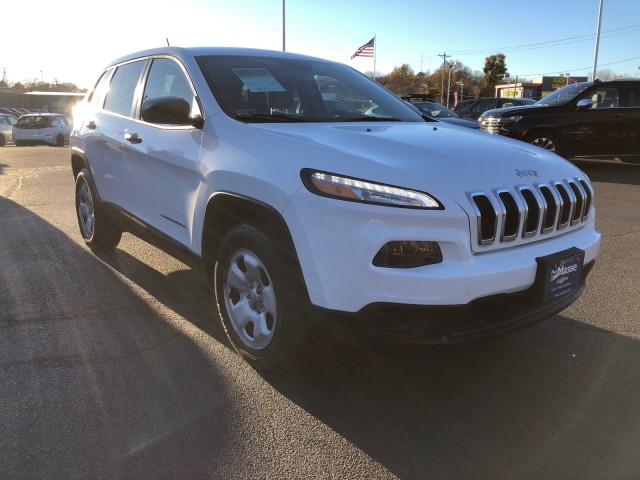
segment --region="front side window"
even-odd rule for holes
[[[423,122],[421,116],[408,106],[403,101],[363,75],[346,66],[330,62],[276,57],[228,56],[203,56],[196,59],[219,105],[228,116],[244,122],[349,122],[381,120]]]
[[[143,60],[122,65],[118,67],[113,75],[104,105],[104,109],[124,116],[131,116],[133,107],[133,101],[140,76],[146,62]]]
[[[194,93],[184,72],[174,60],[167,58],[157,58],[153,60],[146,82],[143,94],[143,103],[150,100],[165,97],[178,97],[184,99],[191,107],[191,116],[194,117],[200,114],[196,101]]]
[[[590,92],[590,97],[593,103],[591,108],[596,109],[614,108],[618,107],[619,103],[619,95],[617,87],[609,86],[611,87],[604,87]]]

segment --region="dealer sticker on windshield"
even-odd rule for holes
[[[235,68],[233,70],[250,92],[254,93],[263,92],[284,92],[285,90],[283,86],[275,79],[267,69],[263,68]]]
[[[576,248],[573,248],[568,250],[551,255],[537,258],[538,267],[536,282],[544,300],[560,297],[570,293],[579,288],[581,279],[581,273],[584,260],[584,251]]]

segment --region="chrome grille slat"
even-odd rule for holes
[[[578,227],[587,221],[593,201],[593,190],[590,184],[582,178],[570,178],[532,185],[517,185],[510,187],[502,187],[487,191],[477,190],[466,193],[476,215],[477,244],[482,247],[498,244],[505,245],[519,238],[530,242],[564,230]]]
[[[570,189],[569,189],[561,182],[557,181],[552,183],[561,198],[561,202],[559,212],[559,216],[557,226],[557,230],[561,230],[568,227],[570,223],[572,214],[575,204],[575,197]]]
[[[542,218],[543,212],[542,206],[544,202],[541,203],[532,189],[526,186],[517,186],[516,188],[525,202],[522,235],[523,238],[529,238],[535,236],[540,227],[540,223]]]

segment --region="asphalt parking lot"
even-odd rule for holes
[[[603,235],[600,254],[584,296],[562,314],[528,330],[490,342],[455,347],[378,351],[320,330],[308,339],[308,344],[280,373],[258,374],[232,353],[212,312],[213,302],[207,286],[183,264],[126,233],[115,255],[96,257],[81,241],[74,213],[73,181],[66,147],[0,148],[0,452],[0,478],[432,478],[631,479],[640,478],[640,260],[640,165],[577,162],[592,180],[596,190],[597,224]]]

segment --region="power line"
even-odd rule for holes
[[[623,60],[598,65],[601,67],[604,66],[608,66],[612,65],[640,59],[640,56],[634,57]],[[523,77],[529,76],[548,75],[553,75],[557,73],[557,70],[553,72],[539,73],[517,74]],[[576,71],[589,70],[593,67],[583,67],[581,68],[568,68],[565,70],[572,71]]]
[[[593,34],[570,37],[542,42],[514,46],[490,48],[471,50],[451,51],[451,53],[458,55],[471,55],[487,53],[488,52],[522,50],[527,50],[547,47],[554,44],[562,45],[567,44],[576,43],[589,40],[593,38],[594,34]],[[604,31],[603,34],[608,33],[612,35],[600,35],[608,37],[627,34],[636,32],[640,26],[639,24]],[[637,30],[622,32],[620,30],[627,30],[632,28]]]

